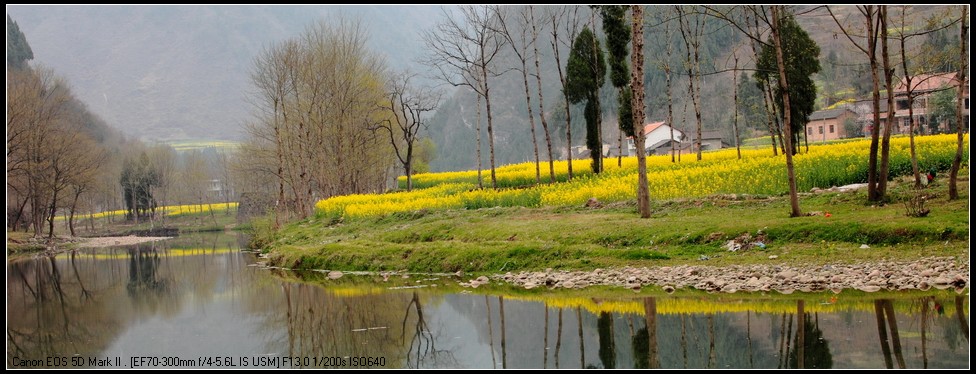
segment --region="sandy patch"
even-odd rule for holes
[[[129,245],[168,239],[172,237],[149,237],[127,236],[118,236],[116,237],[105,237],[85,238],[77,245],[80,247],[105,247],[114,246]]]

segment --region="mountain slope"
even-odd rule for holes
[[[72,83],[74,92],[109,123],[129,134],[145,140],[171,140],[193,138],[236,140],[243,137],[242,125],[249,119],[250,104],[245,99],[250,88],[249,73],[253,59],[265,46],[297,35],[311,22],[341,14],[360,18],[371,32],[373,48],[387,54],[391,68],[414,66],[415,52],[420,49],[419,30],[429,26],[440,12],[436,7],[336,6],[24,6],[7,6],[7,12],[20,26],[33,48],[35,59],[52,68]]]

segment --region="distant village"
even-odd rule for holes
[[[921,74],[911,78],[911,88],[903,77],[894,91],[895,97],[894,124],[891,134],[909,134],[911,117],[915,120],[915,134],[943,133],[950,131],[947,119],[931,118],[934,94],[947,90],[956,90],[960,84],[956,73],[939,74]],[[805,128],[805,140],[809,143],[821,143],[835,140],[870,136],[873,124],[872,98],[842,101],[811,114]],[[693,154],[697,152],[696,131],[682,131],[663,121],[647,123],[643,130],[645,137],[644,147],[647,155],[666,155],[673,151],[678,154]],[[706,131],[701,132],[701,151],[715,150],[736,146],[724,140],[721,131],[714,130]],[[615,142],[604,143],[601,151],[604,157],[631,156],[637,155],[633,138],[627,138],[623,151]],[[967,77],[963,110],[965,131],[969,132],[969,82]],[[583,146],[574,146],[572,154],[572,159],[586,159],[590,157],[590,150]],[[880,99],[880,122],[883,127],[887,122],[888,109],[887,96]],[[909,87],[912,95],[912,107],[909,111]]]

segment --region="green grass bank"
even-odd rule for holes
[[[968,178],[960,182],[961,200],[948,202],[944,178],[924,189],[929,216],[920,218],[908,217],[903,202],[911,192],[906,178],[889,183],[890,203],[880,206],[866,204],[866,191],[806,193],[801,196],[801,209],[814,215],[789,219],[788,197],[724,196],[652,202],[652,218],[638,219],[633,203],[619,203],[600,208],[491,208],[471,210],[419,211],[335,222],[313,218],[287,225],[275,232],[257,223],[253,242],[270,255],[270,264],[295,269],[313,269],[428,272],[501,272],[521,270],[564,269],[584,270],[618,266],[660,266],[684,264],[721,265],[771,263],[802,265],[886,260],[908,260],[932,256],[952,256],[969,261],[969,199]],[[745,244],[762,242],[734,252],[728,251],[726,244],[732,239]]]

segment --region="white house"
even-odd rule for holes
[[[674,128],[674,139],[671,138],[671,134],[672,128],[662,121],[660,122],[656,122],[645,125],[643,130],[645,137],[644,149],[648,151],[648,155],[655,149],[671,140],[678,142],[682,141],[684,134],[680,131]],[[628,149],[629,155],[636,155],[636,150],[634,143],[633,138],[628,138]]]

